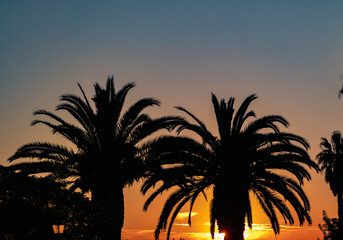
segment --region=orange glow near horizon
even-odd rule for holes
[[[133,240],[150,240],[154,239],[154,228],[156,225],[164,203],[167,198],[168,193],[162,195],[145,213],[141,211],[142,206],[136,202],[143,202],[147,198],[140,195],[139,191],[135,190],[136,186],[125,190],[126,205],[131,207],[126,209],[124,229],[126,230],[123,239]],[[208,202],[201,196],[195,203],[192,213],[192,223],[191,228],[188,224],[189,208],[187,204],[179,214],[173,225],[170,239],[178,239],[182,238],[188,240],[211,240],[209,217],[209,207]],[[252,205],[254,224],[251,230],[246,225],[244,236],[246,240],[268,240],[275,239],[275,235],[269,222],[262,209],[255,201],[252,196]],[[291,240],[316,239],[323,236],[317,226],[318,220],[310,227],[306,222],[302,228],[297,222],[294,226],[284,225],[280,221],[280,234],[276,236],[278,240]],[[211,191],[206,191],[207,197],[210,200],[212,196]],[[165,239],[165,232],[162,232],[160,239]],[[216,229],[216,236],[221,237],[218,234],[218,229]],[[319,220],[321,212],[316,218]],[[334,217],[333,212],[328,215]],[[145,230],[149,229],[150,233]],[[140,231],[146,231],[144,233]]]
[[[294,240],[313,239],[318,239],[321,235],[317,227],[307,227],[287,226],[281,225],[281,235],[276,236],[278,240]],[[244,235],[244,239],[249,240],[264,240],[275,239],[274,233],[269,224],[254,224],[252,230],[246,228]],[[171,235],[170,239],[178,239],[182,238],[188,240],[212,240],[210,232],[203,232],[173,231]],[[123,239],[148,240],[154,239],[153,234],[155,230],[123,230]],[[214,240],[224,240],[225,234],[216,232],[215,235]],[[162,231],[160,239],[166,239],[166,233]]]

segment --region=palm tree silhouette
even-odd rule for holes
[[[325,180],[329,183],[331,191],[332,191],[335,197],[337,197],[338,207],[338,235],[340,240],[343,236],[342,232],[343,230],[343,197],[342,199],[343,191],[343,140],[340,131],[333,131],[331,139],[331,143],[325,138],[321,138],[321,144],[322,150],[317,156],[318,163],[321,171],[325,171]]]
[[[69,123],[51,112],[40,110],[36,111],[33,115],[43,115],[54,121],[34,120],[31,125],[42,124],[52,129],[53,134],[57,133],[71,143],[73,148],[46,142],[35,142],[23,145],[17,151],[8,161],[12,161],[21,158],[34,158],[39,161],[31,163],[18,163],[17,167],[28,173],[50,172],[58,179],[70,180],[74,177],[72,188],[80,188],[84,192],[91,191],[93,210],[93,216],[99,237],[103,240],[112,239],[120,240],[124,217],[124,203],[123,188],[131,184],[142,177],[147,170],[144,161],[144,155],[139,147],[143,140],[162,128],[167,128],[172,125],[173,121],[178,118],[169,116],[153,119],[141,111],[150,106],[159,105],[159,101],[151,98],[144,98],[137,101],[124,112],[123,107],[127,93],[135,86],[134,82],[127,84],[118,91],[115,90],[113,77],[109,77],[105,89],[96,83],[94,87],[96,93],[92,99],[95,105],[95,111],[91,106],[81,86],[78,84],[84,99],[72,94],[65,94],[60,97],[61,102],[55,109],[67,112],[77,121],[77,125]]]
[[[213,193],[213,198],[210,204],[210,229],[213,239],[216,222],[220,232],[225,232],[225,240],[242,240],[245,227],[245,217],[250,228],[252,227],[251,196],[255,195],[263,210],[269,219],[275,234],[279,233],[280,229],[276,212],[278,211],[284,219],[285,223],[294,224],[294,219],[287,203],[291,205],[295,211],[301,225],[306,221],[311,224],[311,219],[309,215],[310,205],[307,197],[301,187],[304,179],[310,180],[310,174],[305,168],[306,166],[315,168],[318,172],[317,164],[311,160],[307,152],[309,146],[305,139],[297,135],[280,131],[278,124],[288,127],[288,123],[283,117],[276,115],[264,116],[248,123],[247,120],[255,116],[254,111],[248,111],[249,104],[258,97],[254,95],[249,95],[235,113],[234,107],[234,98],[230,98],[228,102],[224,100],[218,101],[216,96],[212,93],[212,100],[219,132],[219,137],[215,137],[197,117],[182,107],[176,107],[194,119],[196,125],[184,120],[177,128],[178,133],[187,129],[201,137],[202,143],[185,136],[170,137],[163,137],[148,147],[149,151],[147,160],[161,163],[155,166],[155,171],[144,183],[141,190],[144,194],[159,181],[164,182],[149,197],[144,206],[145,211],[153,200],[161,193],[176,186],[176,190],[167,199],[159,219],[155,232],[155,238],[158,239],[161,230],[166,229],[169,218],[168,239],[174,221],[182,207],[189,201],[190,205],[189,225],[191,222],[191,213],[194,203],[198,196],[204,193],[206,189],[212,187]],[[281,174],[280,170],[287,172],[287,176]],[[175,167],[170,167],[172,163]],[[292,174],[297,180],[293,179]]]

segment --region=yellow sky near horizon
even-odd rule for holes
[[[306,227],[281,225],[281,234],[275,236],[270,224],[253,224],[253,228],[251,231],[247,226],[243,236],[247,240],[266,240],[270,239],[287,240],[293,240],[316,239],[322,235],[318,228],[314,226],[304,226]],[[187,230],[177,231],[172,231],[170,239],[178,240],[182,238],[186,240],[210,240],[212,239],[209,231],[204,228],[204,230],[196,232]],[[124,229],[122,233],[122,239],[149,240],[154,240],[154,229],[147,230],[133,229]],[[223,240],[224,235],[217,232],[216,231],[214,240]],[[166,239],[166,233],[162,232],[159,239]],[[209,228],[208,224],[205,226]],[[184,226],[185,228],[188,226]]]

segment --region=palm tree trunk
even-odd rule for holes
[[[120,188],[106,187],[101,186],[96,188],[92,192],[93,215],[95,227],[97,234],[100,238],[100,240],[121,240],[121,231],[123,226],[124,218],[124,200],[123,189],[119,187]]]
[[[243,240],[244,238],[245,222],[245,215],[244,206],[241,202],[243,201],[234,203],[231,200],[230,206],[226,207],[222,213],[223,213],[222,219],[218,219],[218,224],[219,230],[220,232],[224,232],[225,234],[224,240]]]
[[[223,184],[218,184],[214,190],[214,197],[217,197],[218,208],[217,221],[218,227],[220,232],[225,234],[224,240],[244,240],[245,220],[249,195],[246,185],[246,181],[239,181],[237,177],[237,179],[228,177],[230,180]]]
[[[338,239],[343,239],[343,202],[342,195],[340,192],[338,195],[337,193],[338,209],[338,222],[339,220],[338,227]]]

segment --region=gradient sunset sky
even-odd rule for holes
[[[216,132],[213,112],[209,93],[214,92],[218,98],[236,97],[236,104],[240,104],[245,97],[254,92],[260,97],[251,105],[257,115],[278,114],[287,118],[291,124],[289,131],[305,137],[311,144],[310,154],[314,159],[319,150],[320,137],[330,137],[333,130],[343,130],[343,100],[339,100],[337,94],[343,82],[340,76],[343,72],[343,1],[325,1],[321,0],[301,1],[205,1],[201,0],[143,1],[70,1],[22,1],[0,0],[0,163],[7,165],[7,159],[20,145],[37,140],[64,143],[62,139],[51,135],[48,129],[41,126],[29,127],[33,119],[32,112],[39,109],[54,110],[60,95],[67,92],[79,94],[77,82],[81,84],[90,98],[93,94],[93,85],[96,81],[103,85],[108,75],[114,75],[117,88],[133,80],[137,85],[129,94],[127,104],[142,97],[153,97],[162,101],[162,106],[146,111],[154,116],[179,113],[172,107],[181,105],[194,113],[207,124],[212,131]],[[321,212],[325,209],[330,217],[337,217],[337,204],[322,175],[312,172],[313,179],[304,186],[311,203],[312,226],[283,226],[278,240],[315,239],[322,236],[316,225],[322,221]],[[139,192],[139,183],[125,191],[126,214],[123,239],[153,240],[153,233],[165,195],[161,196],[145,214],[142,210],[144,199]],[[186,219],[180,215],[173,229],[173,238],[200,239],[209,239],[208,204],[201,196],[195,206],[192,227],[184,226]],[[256,239],[271,240],[275,238],[261,209],[256,205],[253,213],[254,231],[247,232],[246,239]]]

